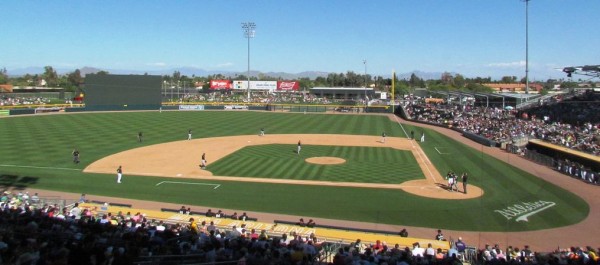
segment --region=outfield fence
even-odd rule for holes
[[[278,104],[231,102],[163,102],[159,110],[186,110],[184,111],[194,110],[245,110],[262,111],[285,112],[312,113],[347,113],[351,114],[366,113],[394,113],[394,106],[388,105],[373,105],[369,106],[359,105],[298,104]],[[0,106],[0,110],[7,110],[1,114],[8,115],[34,114],[39,112],[35,110],[59,109],[66,112],[72,112],[91,111],[85,108],[85,104],[41,104],[39,105],[28,105]],[[120,110],[118,111],[159,109],[159,107],[139,106],[118,106],[106,106],[92,110],[95,111],[109,111]]]

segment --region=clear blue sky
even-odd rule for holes
[[[257,23],[256,37],[251,40],[251,70],[297,73],[304,71],[347,72],[365,73],[364,58],[369,75],[390,75],[394,68],[398,74],[417,70],[431,72],[456,72],[468,77],[513,75],[525,77],[525,3],[520,0],[385,0],[378,1],[358,0],[331,1],[323,0],[277,0],[135,1],[131,0],[79,1],[37,1],[5,0],[0,3],[2,14],[0,25],[0,68],[14,69],[50,65],[60,69],[74,69],[86,66],[108,69],[128,69],[149,71],[182,67],[195,67],[207,70],[247,71],[247,42],[241,28],[241,22],[250,21]],[[600,63],[600,0],[531,0],[529,4],[529,53],[530,79],[545,80],[551,77],[566,77],[553,68]]]

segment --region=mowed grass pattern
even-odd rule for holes
[[[483,231],[519,231],[544,229],[568,225],[581,221],[590,212],[587,204],[574,194],[450,139],[442,134],[418,127],[403,126],[407,132],[414,130],[417,137],[424,130],[427,142],[419,143],[431,161],[442,174],[450,170],[460,173],[467,172],[471,175],[470,183],[484,189],[484,195],[476,199],[464,200],[444,200],[425,198],[398,190],[385,189],[313,186],[221,181],[210,181],[221,186],[218,190],[196,185],[155,185],[162,181],[191,181],[187,179],[129,176],[125,167],[124,183],[117,186],[114,174],[88,174],[80,171],[87,165],[103,157],[137,147],[186,139],[188,129],[193,130],[193,138],[238,135],[256,135],[262,127],[269,134],[346,134],[379,136],[383,130],[391,137],[405,137],[403,127],[387,116],[369,115],[338,115],[264,112],[211,111],[191,112],[167,111],[142,112],[88,113],[60,115],[40,115],[0,118],[0,186],[24,189],[28,187],[108,196],[123,197],[152,201],[161,201],[185,205],[204,205],[211,208],[238,209],[250,212],[255,211],[368,222],[458,230]],[[495,211],[526,202],[534,202],[540,200],[555,202],[555,206],[529,217],[529,222],[517,222],[505,218]],[[253,169],[264,165],[247,162],[243,169],[249,174],[263,175],[264,171],[279,172],[293,172],[298,169],[291,167]],[[385,174],[370,172],[352,172],[355,179],[371,180]],[[357,151],[356,157],[367,156],[371,151],[348,148],[332,149],[334,154]],[[294,144],[281,146],[277,154],[267,156],[293,156]],[[390,168],[380,171],[395,177],[394,171],[401,169],[403,161],[391,161]],[[77,166],[71,162],[71,152],[74,147],[80,150],[82,163]],[[434,147],[444,147],[449,154],[440,155]],[[137,134],[141,130],[144,134],[144,142],[137,143]],[[320,170],[316,167],[305,171],[308,176]],[[382,159],[378,153],[370,153],[374,160]],[[302,155],[312,151],[307,147],[303,149]],[[255,158],[250,155],[238,163]]]
[[[249,146],[229,155],[210,165],[207,169],[217,176],[234,176],[281,179],[331,181],[369,183],[376,183],[399,184],[408,180],[425,178],[413,155],[410,151],[399,150],[387,147],[326,146],[318,145],[303,145],[300,155],[296,154],[296,145],[272,144],[268,145]],[[306,158],[323,156],[340,158],[346,160],[344,164],[326,165],[319,165],[306,162]]]

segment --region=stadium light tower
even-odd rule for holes
[[[525,90],[526,94],[529,94],[529,83],[528,74],[529,70],[528,63],[528,9],[529,1],[531,0],[520,0],[524,2],[525,2],[526,8],[526,51],[526,71],[525,69],[526,74],[525,79],[526,83],[526,87]]]
[[[248,57],[247,84],[247,97],[249,103],[250,101],[250,39],[255,37],[255,32],[256,24],[253,22],[243,22],[241,25],[244,32],[244,37],[247,38],[248,42]]]
[[[364,89],[365,97],[365,102],[367,99],[367,60],[365,59],[363,59],[363,63],[365,68],[365,75],[364,79],[365,91]]]

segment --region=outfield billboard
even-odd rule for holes
[[[232,81],[230,80],[211,80],[210,83],[210,89],[232,89]]]
[[[295,91],[299,90],[299,82],[297,81],[278,81],[277,84],[277,90],[280,91],[291,90],[295,90]]]
[[[250,90],[267,90],[272,92],[272,91],[276,90],[277,86],[277,81],[250,81]],[[248,81],[246,80],[237,80],[233,81],[233,89],[236,90],[246,90],[248,87]]]

